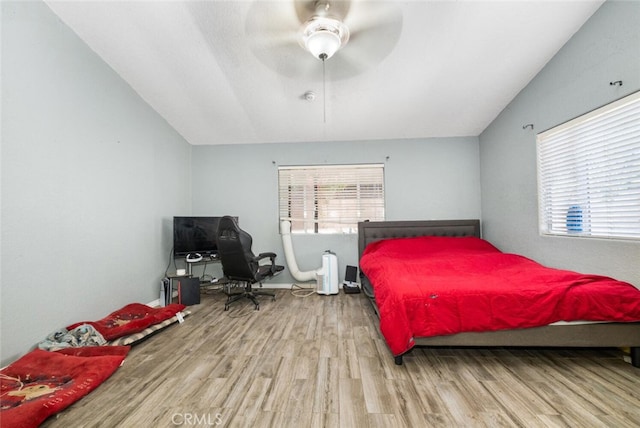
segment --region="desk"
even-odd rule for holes
[[[202,259],[196,262],[194,261],[189,261],[185,258],[185,262],[187,269],[187,274],[190,275],[192,274],[192,268],[194,265],[198,265],[212,263],[219,263],[220,261],[219,257],[216,255],[213,255],[209,256],[203,256]]]

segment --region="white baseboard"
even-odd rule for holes
[[[160,305],[160,298],[158,298],[146,304],[147,306],[154,307],[159,307]],[[175,298],[179,295],[178,294],[177,290],[174,290],[172,296],[174,298]]]

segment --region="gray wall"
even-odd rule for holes
[[[199,146],[193,146],[193,213],[197,215],[237,215],[241,226],[254,237],[254,252],[273,251],[279,254],[278,262],[285,264],[278,221],[277,166],[282,165],[373,163],[384,163],[385,169],[386,220],[480,218],[479,154],[477,137],[462,138],[436,138],[420,140],[353,142],[326,142],[299,144],[278,144]],[[337,253],[341,281],[347,264],[357,266],[357,234],[340,235],[293,235],[292,239],[298,265],[301,271],[319,269],[323,251],[329,249]],[[290,283],[295,280],[286,272],[273,282]]]
[[[83,319],[94,319],[132,301],[149,302],[157,298],[158,282],[168,264],[173,215],[238,215],[242,226],[254,235],[255,251],[276,250],[284,263],[277,219],[277,166],[294,164],[385,163],[387,219],[483,218],[485,236],[505,250],[522,253],[554,266],[611,275],[639,284],[640,244],[635,242],[538,237],[534,134],[640,88],[640,3],[608,1],[562,50],[478,138],[448,138],[417,140],[191,147],[40,2],[2,2],[2,110],[0,259],[1,349],[2,364],[16,358],[53,330]],[[356,235],[293,237],[300,269],[317,269],[322,251],[330,248],[338,254],[343,275],[345,264],[357,264]],[[624,80],[623,87],[608,86],[611,80]],[[535,132],[521,129],[526,123],[535,123]],[[286,272],[277,282],[293,282]]]
[[[540,237],[538,231],[536,157],[535,138],[538,133],[640,89],[640,1],[607,1],[532,81],[480,136],[480,152],[482,179],[482,211],[484,236],[506,251],[521,253],[551,266],[612,276],[640,287],[640,242],[588,239],[572,237]],[[534,131],[521,129],[528,123],[534,123]],[[609,82],[623,80],[623,86],[611,86]]]
[[[166,267],[172,242],[172,219],[176,205],[190,208],[190,146],[41,2],[2,2],[2,132],[1,175],[2,191],[1,244],[1,350],[2,364],[23,354],[49,333],[73,322],[96,319],[130,302],[148,303],[158,298],[159,282]]]

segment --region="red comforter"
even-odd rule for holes
[[[489,331],[540,326],[559,321],[640,321],[640,290],[630,284],[605,277],[549,268],[519,255],[503,253],[486,241],[478,238],[417,237],[377,241],[367,246],[360,261],[361,269],[373,286],[380,315],[380,328],[394,356],[400,355],[414,347],[414,337],[425,337],[477,331]]]

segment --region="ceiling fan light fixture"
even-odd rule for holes
[[[316,58],[323,59],[327,59],[333,56],[338,49],[340,48],[341,44],[340,38],[335,33],[324,30],[320,30],[312,33],[306,40],[306,48]]]
[[[336,52],[346,44],[349,38],[349,31],[347,26],[337,19],[326,17],[317,16],[313,17],[303,25],[301,44],[306,49],[316,58],[323,60],[331,58]]]

